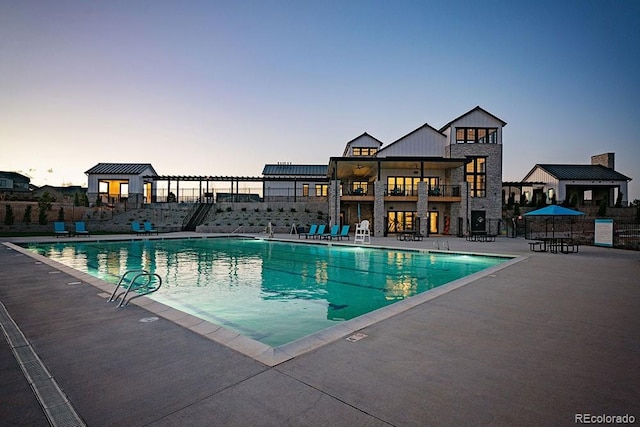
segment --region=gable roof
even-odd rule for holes
[[[343,153],[343,157],[346,157],[350,147],[351,146],[356,142],[363,138],[367,138],[371,140],[377,144],[378,148],[384,144],[379,140],[366,132],[364,132],[364,133],[358,136],[347,142]]]
[[[396,144],[404,140],[414,134],[424,129],[429,130],[431,130],[444,138],[446,138],[446,136],[440,131],[434,128],[427,123],[425,123],[425,124],[412,131],[400,138],[385,147],[381,148],[378,152],[379,153],[383,152],[391,147]]]
[[[154,175],[158,175],[150,163],[99,163],[85,172],[85,174],[115,174],[138,175],[145,172],[147,169],[151,169]]]
[[[632,179],[616,171],[601,165],[582,165],[560,164],[537,164],[531,172],[527,176],[531,174],[536,167],[540,168],[559,180],[604,180],[627,181]]]
[[[500,122],[502,126],[506,126],[507,123],[501,119],[485,110],[479,106],[477,106],[471,110],[452,120],[440,128],[440,132],[444,132],[443,131],[451,126],[451,124],[477,111],[481,112],[487,115]]]
[[[306,176],[323,177],[327,175],[328,167],[327,165],[310,165],[288,164],[266,164],[262,172],[263,176]]]

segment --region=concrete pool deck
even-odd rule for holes
[[[355,342],[340,338],[291,359],[270,366],[164,318],[148,322],[155,314],[137,305],[118,310],[97,295],[102,291],[78,282],[78,278],[3,245],[0,249],[0,300],[32,349],[68,400],[69,405],[87,425],[163,425],[449,425],[453,424],[532,425],[574,425],[576,414],[633,416],[640,423],[640,252],[582,246],[577,254],[532,253],[524,239],[499,238],[491,243],[470,242],[454,237],[432,237],[420,242],[399,242],[392,238],[372,238],[373,245],[517,255],[527,258],[358,331],[367,336]],[[0,342],[0,371],[2,375],[0,424],[49,425],[45,415],[6,340]],[[172,233],[163,237],[197,237],[197,233]],[[49,412],[66,405],[52,398]],[[8,239],[14,242],[40,241],[44,238]],[[99,236],[103,240],[130,236]]]

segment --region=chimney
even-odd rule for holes
[[[591,165],[601,165],[613,170],[615,170],[615,153],[605,153],[602,154],[591,156]]]

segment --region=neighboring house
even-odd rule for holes
[[[528,203],[532,202],[538,204],[542,201],[548,204],[554,201],[559,204],[576,205],[598,205],[603,200],[607,200],[608,206],[614,206],[620,194],[622,207],[628,205],[628,182],[632,179],[615,170],[615,153],[610,153],[591,156],[591,164],[587,165],[573,164],[536,164],[530,172],[522,179],[522,196]]]
[[[327,165],[295,165],[287,162],[285,163],[281,162],[276,164],[266,164],[262,172],[263,178],[263,196],[265,201],[326,201],[328,188],[327,173]]]
[[[30,196],[31,187],[30,186],[30,178],[21,174],[14,172],[10,172],[0,171],[0,199],[7,199],[13,196],[22,197],[26,197]]]
[[[342,157],[331,157],[329,164],[329,211],[333,221],[352,224],[366,218],[372,223],[374,234],[380,235],[414,229],[422,233],[462,234],[471,231],[496,232],[501,216],[502,157],[502,129],[507,123],[477,106],[438,129],[426,124],[381,149],[382,143],[366,133],[348,143]]]
[[[90,205],[95,204],[99,198],[103,204],[126,203],[131,207],[141,207],[143,203],[148,203],[155,201],[156,187],[152,177],[158,175],[150,163],[100,163],[85,172],[88,176],[88,184],[87,195]]]
[[[79,197],[81,194],[86,196],[87,188],[79,186],[54,186],[46,185],[33,190],[32,194],[33,198],[39,198],[46,193],[53,197],[57,202],[73,203],[77,193]]]

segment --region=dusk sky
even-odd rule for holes
[[[503,181],[521,180],[536,163],[589,164],[591,155],[616,152],[616,170],[631,177],[629,200],[640,199],[640,0],[514,1],[172,1],[0,0],[0,170],[20,172],[31,177],[34,185],[87,185],[85,171],[100,162],[150,162],[159,174],[260,176],[264,164],[282,161],[304,164],[327,164],[330,156],[341,156],[345,143],[366,131],[387,145],[426,123],[438,128],[478,105],[507,122],[503,135],[504,164]]]

